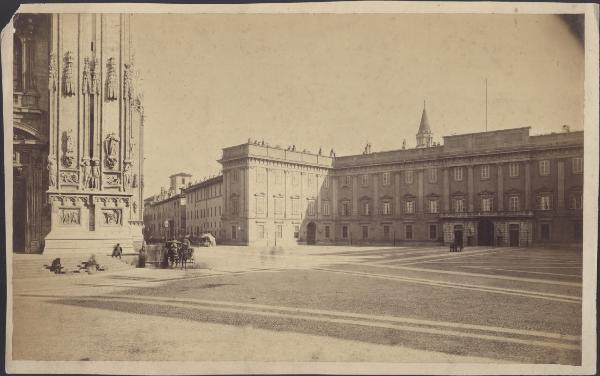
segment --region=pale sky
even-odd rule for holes
[[[332,147],[338,155],[360,154],[367,140],[372,143],[372,151],[399,149],[405,137],[408,147],[414,147],[424,99],[435,141],[442,141],[443,135],[485,131],[485,79],[488,78],[488,130],[530,126],[532,134],[558,132],[565,123],[573,130],[583,129],[584,49],[557,16],[535,15],[280,14],[198,14],[146,15],[138,14],[133,17],[136,64],[142,78],[145,110],[145,197],[158,193],[174,172],[189,172],[197,179],[218,172],[222,148],[243,143],[250,137],[285,147],[292,144],[316,152],[321,146],[327,154]]]

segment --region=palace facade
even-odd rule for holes
[[[434,143],[426,112],[424,108],[414,148],[372,153],[368,143],[363,154],[337,157],[333,152],[328,156],[270,146],[263,143],[251,142],[222,149],[223,184],[222,242],[251,245],[303,244],[367,244],[450,243],[461,237],[465,245],[514,246],[550,243],[577,243],[582,241],[583,131],[530,136],[528,127],[442,137],[443,143]]]
[[[14,17],[13,70],[13,226],[12,251],[33,253],[109,251],[119,242],[126,252],[141,246],[143,222],[142,194],[143,188],[143,108],[138,94],[131,39],[131,15],[113,14],[23,14]]]

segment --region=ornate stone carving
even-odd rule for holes
[[[96,57],[94,56],[91,60],[91,73],[90,71],[91,76],[90,85],[90,94],[93,95],[98,95],[99,93],[99,88],[97,76],[98,61]]]
[[[117,95],[116,80],[117,82],[115,62],[113,56],[107,60],[106,67],[107,71],[106,86],[106,101],[113,101],[117,99]]]
[[[89,58],[85,57],[87,58],[84,58],[84,63],[82,75],[82,80],[81,89],[83,94],[88,94],[90,89],[89,75],[90,71]]]
[[[81,195],[51,195],[50,200],[57,202],[62,206],[79,206],[88,205],[89,201],[89,197]]]
[[[113,174],[109,174],[111,175],[105,175],[105,183],[108,185],[119,185],[120,183],[120,179],[119,175]]]
[[[96,196],[98,197],[94,197],[94,200],[98,206],[111,207],[109,206],[115,207],[122,206],[129,207],[129,199],[126,197],[116,197]]]
[[[68,131],[63,131],[62,136],[62,150],[63,148],[62,165],[67,168],[72,167],[74,160],[74,150],[73,137],[73,133],[71,129],[67,130]]]
[[[104,144],[105,158],[105,166],[112,170],[114,170],[117,164],[117,159],[120,142],[120,140],[115,133],[109,133],[106,137],[103,143]]]
[[[54,157],[55,156],[50,155],[47,160],[48,180],[49,189],[50,188],[55,188],[56,186],[56,161]]]
[[[62,208],[60,209],[59,210],[59,220],[61,224],[66,225],[79,225],[80,223],[80,210],[76,208],[75,209],[67,208]]]
[[[138,175],[136,174],[134,174],[132,179],[132,183],[131,184],[132,188],[137,188],[138,186]]]
[[[100,161],[96,160],[92,160],[94,161],[91,161],[91,184],[90,188],[95,189],[100,189]]]
[[[104,220],[104,224],[107,225],[121,225],[122,223],[122,211],[119,209],[102,209],[102,213]]]
[[[56,92],[57,82],[57,67],[56,56],[54,52],[52,52],[51,54],[50,52],[49,63],[49,69],[48,86],[50,91],[52,92]]]
[[[83,159],[80,166],[81,170],[82,179],[81,180],[82,185],[81,183],[83,189],[87,189],[92,188],[92,170],[90,162],[88,159]]]
[[[135,202],[133,202],[132,207],[133,213],[137,213],[137,203]]]
[[[78,184],[79,182],[79,177],[77,172],[62,171],[60,174],[60,179],[61,183],[66,184]]]
[[[63,96],[71,96],[75,95],[75,90],[73,80],[73,55],[71,51],[67,51],[64,56],[63,80]]]
[[[127,190],[131,187],[132,173],[131,171],[132,163],[131,161],[124,161],[123,180],[123,184],[125,189]]]
[[[124,64],[123,80],[123,84],[124,94],[126,98],[130,100],[134,99],[135,94],[134,81],[134,71],[133,64],[132,62],[128,64]]]

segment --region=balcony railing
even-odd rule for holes
[[[38,109],[39,107],[38,101],[39,97],[38,93],[33,93],[13,92],[13,104],[15,108],[21,108]]]
[[[526,218],[533,217],[533,211],[486,211],[488,212],[480,211],[475,212],[466,212],[446,213],[442,213],[438,216],[441,218],[471,218],[494,217],[515,217]]]

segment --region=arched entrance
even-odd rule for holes
[[[494,227],[493,223],[488,220],[483,220],[478,223],[478,245],[483,246],[489,246],[493,245]]]
[[[310,222],[307,226],[307,244],[315,244],[316,242],[316,225],[314,222]]]

